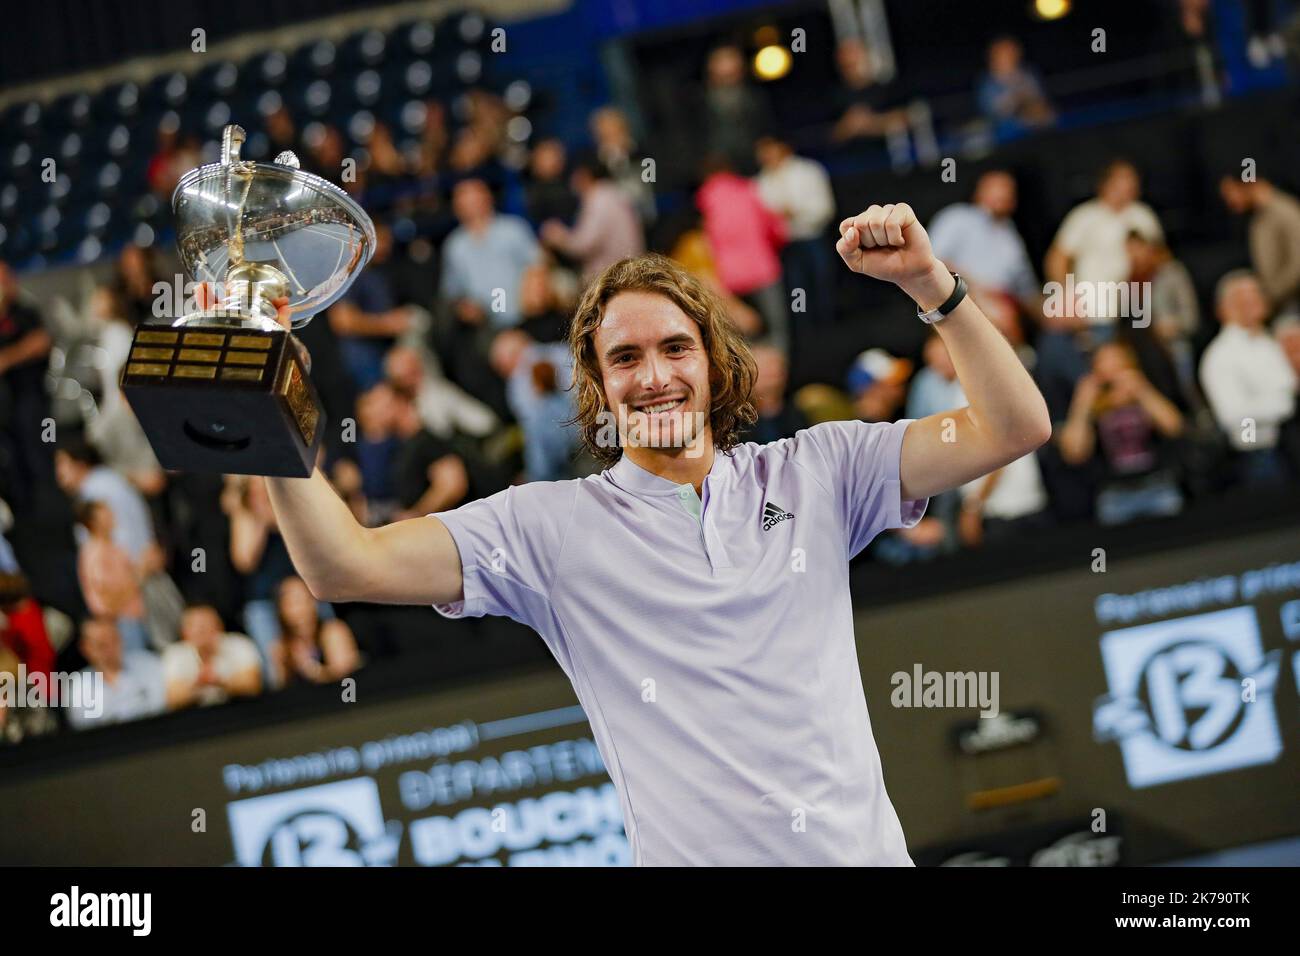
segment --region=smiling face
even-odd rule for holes
[[[697,324],[667,297],[651,292],[628,291],[617,294],[606,303],[603,320],[593,336],[607,405],[617,417],[619,437],[623,446],[652,448],[677,454],[698,439],[703,447],[711,440],[709,417],[711,398],[708,356]]]

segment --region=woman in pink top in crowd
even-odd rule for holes
[[[704,231],[711,246],[718,278],[726,289],[758,310],[766,326],[766,340],[787,355],[789,351],[789,307],[782,284],[782,271],[779,252],[787,240],[786,226],[782,218],[763,205],[754,182],[735,173],[724,157],[713,155],[704,161],[704,180],[696,195],[696,203],[702,215]]]

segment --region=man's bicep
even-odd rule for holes
[[[367,530],[363,540],[365,558],[361,565],[360,580],[344,599],[394,604],[446,604],[461,600],[463,593],[461,558],[456,543],[446,525],[436,517],[422,516]]]
[[[994,442],[976,426],[968,406],[938,413],[916,420],[908,427],[903,438],[899,475],[903,500],[925,499],[958,487],[1008,464],[1005,449]]]

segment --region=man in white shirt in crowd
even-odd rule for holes
[[[1300,382],[1282,347],[1268,331],[1269,302],[1254,272],[1237,269],[1222,276],[1216,289],[1216,311],[1223,327],[1203,353],[1200,368],[1201,387],[1220,427],[1238,454],[1239,478],[1248,485],[1272,484],[1287,480],[1287,465],[1278,447],[1280,428],[1295,416],[1297,391]]]
[[[97,700],[84,699],[65,703],[65,712],[71,726],[78,730],[140,719],[160,713],[165,709],[163,675],[156,656],[148,651],[124,652],[116,623],[112,618],[87,618],[82,622],[79,648],[89,665],[79,673],[83,678],[83,687],[90,686],[97,673],[102,675],[102,684],[97,690]]]
[[[1059,284],[1057,296],[1048,295],[1044,332],[1039,338],[1037,376],[1055,422],[1066,418],[1075,383],[1088,369],[1088,356],[1096,345],[1113,338],[1117,320],[1136,318],[1133,299],[1108,293],[1129,280],[1131,268],[1126,243],[1133,231],[1150,240],[1163,240],[1162,228],[1154,211],[1140,200],[1140,179],[1135,165],[1119,158],[1108,163],[1099,174],[1097,196],[1075,207],[1064,219],[1044,260],[1047,282]],[[1117,315],[1127,302],[1129,315]]]
[[[173,710],[193,705],[209,705],[223,702],[232,697],[256,696],[262,689],[262,669],[257,647],[251,639],[240,634],[226,633],[216,608],[206,604],[190,604],[182,616],[180,640],[167,647],[162,656],[162,668],[165,682],[167,707]]]
[[[795,155],[790,144],[775,134],[766,134],[756,141],[756,154],[760,169],[756,182],[760,198],[764,205],[784,219],[789,240],[781,254],[786,287],[792,292],[803,290],[806,299],[803,309],[811,326],[833,322],[834,263],[830,245],[825,240],[826,229],[834,217],[835,201],[828,174],[821,163]],[[798,314],[798,303],[792,297],[792,311]]]

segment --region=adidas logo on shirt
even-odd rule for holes
[[[782,521],[795,518],[795,516],[772,503],[767,503],[764,508],[764,512],[763,531],[768,531],[778,523]]]

